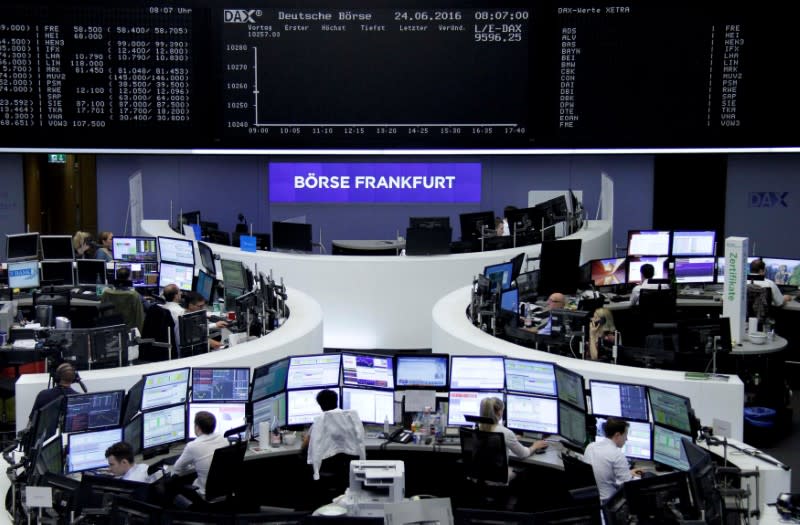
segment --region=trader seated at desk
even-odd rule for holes
[[[547,448],[548,444],[543,440],[536,441],[527,447],[521,444],[514,433],[501,423],[504,410],[504,403],[500,398],[494,397],[489,397],[482,400],[480,406],[480,416],[491,419],[495,422],[491,425],[480,423],[479,430],[486,432],[497,432],[503,434],[508,454],[523,459],[535,453],[541,453]],[[510,482],[516,477],[516,472],[509,468],[508,481]]]
[[[114,444],[106,449],[105,456],[108,462],[109,471],[116,477],[123,480],[142,482],[150,482],[148,474],[148,465],[140,463],[135,465],[133,449],[129,443],[123,441]]]
[[[789,295],[783,295],[775,282],[765,277],[761,280],[747,281],[759,287],[771,289],[772,305],[778,307],[782,307],[786,302],[790,301],[794,298]],[[766,275],[766,265],[763,260],[760,258],[752,261],[750,265],[750,273],[753,274],[764,276]]]
[[[163,295],[166,303],[162,306],[171,312],[175,326],[175,340],[180,344],[179,322],[178,318],[185,313],[190,313],[205,309],[207,305],[204,298],[199,294],[195,292],[187,292],[187,307],[185,310],[180,304],[182,297],[182,293],[177,284],[170,284],[164,287]],[[228,323],[222,320],[215,323],[209,323],[209,329],[214,330],[220,328],[227,327]],[[208,339],[212,350],[221,347],[222,343],[213,339]]]
[[[610,499],[622,484],[641,475],[641,471],[629,469],[628,461],[622,450],[627,440],[627,434],[629,426],[628,422],[619,418],[609,417],[603,425],[604,439],[589,444],[586,448],[584,454],[584,461],[592,466],[594,475],[598,488],[601,502],[603,503]]]
[[[523,328],[526,330],[541,335],[551,335],[552,331],[552,317],[549,312],[558,309],[563,309],[566,303],[566,297],[561,293],[555,292],[549,296],[546,307],[543,312],[547,314],[547,318],[537,326],[528,328],[529,327]]]
[[[641,283],[633,288],[630,299],[631,306],[635,306],[639,303],[640,293],[642,289],[668,289],[670,285],[662,284],[652,284],[648,281],[654,278],[655,272],[655,267],[651,264],[647,263],[640,266]]]
[[[194,427],[197,438],[186,445],[182,453],[170,470],[171,474],[180,475],[188,474],[193,471],[198,475],[193,484],[200,496],[205,497],[206,482],[215,450],[228,446],[228,440],[219,433],[215,433],[216,425],[216,417],[208,411],[200,411],[195,416]]]

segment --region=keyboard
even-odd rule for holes
[[[702,293],[704,294],[677,294],[677,299],[688,300],[713,300],[714,296],[713,294],[708,294]]]
[[[225,321],[227,321],[227,319],[216,315],[210,315],[208,316],[207,317],[208,321],[214,323],[224,320]]]

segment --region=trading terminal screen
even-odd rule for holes
[[[627,420],[649,421],[646,387],[642,385],[606,382],[590,380],[590,389],[593,414],[599,415],[620,417]]]
[[[503,400],[503,392],[479,391],[450,391],[448,398],[448,426],[462,426],[471,424],[463,417],[466,415],[480,416],[480,403],[484,398],[495,397]]]
[[[394,374],[393,361],[392,357],[350,354],[342,354],[342,371],[343,385],[358,386],[377,388],[394,388]]]
[[[655,423],[678,430],[687,434],[691,434],[690,409],[690,400],[683,396],[657,389],[652,387],[648,387],[648,391],[653,420]]]
[[[64,425],[64,432],[79,432],[89,430],[93,430],[120,425],[122,402],[125,395],[125,390],[112,391],[66,396],[66,413]]]
[[[165,262],[161,262],[159,268],[159,286],[163,288],[171,284],[176,284],[180,290],[187,291],[191,291],[193,282],[194,272],[194,267],[189,265],[176,264]]]
[[[160,257],[161,261],[186,265],[194,265],[194,243],[189,240],[164,237],[158,237],[158,244]]]
[[[246,423],[246,403],[221,403],[194,402],[189,403],[187,423],[187,435],[190,439],[198,437],[195,432],[194,419],[197,413],[201,411],[207,411],[214,415],[217,423],[215,432],[222,435],[227,431],[233,428],[244,426]]]
[[[186,440],[186,406],[182,404],[142,413],[142,447],[146,449]]]
[[[539,432],[547,434],[558,434],[558,401],[554,398],[508,394],[506,398],[506,407],[507,427],[514,430]]]
[[[586,413],[576,409],[572,406],[563,402],[558,402],[558,420],[559,434],[566,439],[577,445],[583,447],[587,440],[586,421]]]
[[[692,283],[713,283],[715,278],[715,257],[676,257],[674,260],[674,268],[675,282],[679,284]]]
[[[692,440],[690,436],[669,429],[658,425],[654,425],[653,430],[653,461],[659,463],[669,466],[678,470],[685,471],[689,470],[690,465],[682,443],[683,437]]]
[[[406,356],[401,355],[396,356],[397,364],[397,376],[396,381],[398,387],[437,388],[446,387],[448,378],[448,356]]]
[[[666,256],[670,255],[670,231],[651,231],[630,231],[628,238],[628,245],[627,256]]]
[[[249,396],[250,368],[192,368],[192,401],[247,401]]]
[[[504,388],[504,357],[494,357],[452,356],[451,363],[450,389],[490,389],[495,390]]]
[[[552,363],[505,358],[505,374],[506,390],[513,391],[551,396],[557,396],[555,372],[554,367]]]
[[[629,425],[627,436],[627,440],[623,448],[624,455],[630,459],[650,460],[652,457],[652,427],[649,422],[637,421],[628,421]],[[596,417],[597,424],[595,441],[601,441],[605,436],[603,425],[607,422],[605,418]]]
[[[282,391],[285,387],[288,374],[289,360],[285,359],[283,360],[258,367],[253,370],[253,380],[251,400],[257,400],[263,397],[274,395],[276,393]]]
[[[339,386],[340,369],[341,359],[339,354],[318,354],[320,355],[300,356],[295,356],[290,358],[286,388],[291,389],[318,387]]]
[[[252,403],[252,414],[253,418],[252,429],[252,433],[254,437],[258,437],[260,433],[260,422],[266,422],[281,427],[287,425],[287,406],[286,393],[284,392],[276,395],[257,400]]]
[[[714,256],[716,247],[715,238],[716,236],[715,231],[673,231],[672,239],[671,252],[671,256]]]
[[[112,252],[114,260],[129,262],[148,262],[153,263],[158,262],[157,247],[156,237],[115,237],[112,238]]]
[[[68,434],[67,474],[106,467],[108,463],[105,454],[106,449],[112,445],[122,440],[123,434],[122,428],[118,427],[112,429]]]
[[[303,425],[313,423],[315,417],[321,414],[322,410],[316,400],[316,396],[323,389],[313,389],[309,390],[291,390],[287,391],[287,425]]]
[[[142,394],[141,410],[147,410],[153,408],[162,407],[186,402],[188,390],[190,374],[190,369],[188,367],[179,369],[151,374],[144,375],[144,388]]]
[[[584,411],[586,410],[586,403],[584,389],[584,381],[582,376],[576,373],[563,368],[557,365],[555,369],[558,399],[569,403]]]
[[[349,410],[349,409],[356,410],[360,418],[363,423],[382,423],[387,421],[391,424],[395,424],[394,409],[394,392],[374,389],[364,389],[348,388],[344,387],[342,390],[342,409]]]

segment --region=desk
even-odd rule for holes
[[[211,244],[212,251],[223,258],[242,261],[251,268],[267,272],[272,268],[273,274],[310,295],[321,305],[324,316],[324,347],[333,348],[368,349],[410,349],[431,347],[431,311],[436,301],[448,293],[469,283],[488,265],[504,262],[523,252],[532,257],[539,257],[541,244],[495,251],[431,256],[412,256],[402,257],[292,254],[273,252],[248,253],[234,247]],[[606,257],[611,253],[611,221],[586,221],[586,227],[566,238],[582,240],[581,262]],[[141,235],[182,237],[170,229],[167,220],[143,220]]]
[[[400,251],[405,248],[405,241],[395,240],[331,240],[333,255],[399,255]]]

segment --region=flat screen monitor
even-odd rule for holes
[[[630,459],[652,460],[652,427],[649,422],[639,421],[628,421],[629,425],[627,436],[627,440],[623,448],[624,455]],[[595,441],[600,441],[605,437],[604,426],[606,418],[596,417],[597,424]]]
[[[241,290],[245,290],[249,289],[244,265],[241,261],[221,259],[221,264],[222,278],[227,289],[229,287]]]
[[[62,440],[60,437],[51,440],[40,447],[37,456],[37,469],[41,469],[42,473],[46,472],[61,475],[64,469],[63,458]]]
[[[125,424],[133,419],[136,414],[140,412],[142,401],[142,395],[144,387],[144,379],[142,378],[137,381],[127,392],[125,398],[125,402],[122,423]]]
[[[260,434],[260,423],[264,422],[280,427],[287,425],[287,409],[286,392],[282,392],[275,395],[260,399],[252,403],[252,435],[257,438]]]
[[[518,236],[535,231],[541,231],[542,227],[542,209],[535,206],[533,207],[518,209],[510,209],[506,211],[504,217],[509,226],[510,234],[514,235],[515,231]]]
[[[196,282],[195,291],[201,295],[205,299],[206,303],[211,303],[214,297],[215,283],[215,278],[201,269],[198,273]]]
[[[519,302],[519,292],[517,288],[512,288],[502,292],[500,298],[500,310],[505,312],[509,312],[514,314],[518,314]]]
[[[448,426],[457,426],[472,425],[464,417],[465,415],[480,416],[480,402],[485,398],[496,397],[502,400],[504,396],[502,392],[498,391],[450,391],[448,395]]]
[[[178,317],[179,343],[179,347],[185,350],[187,347],[199,345],[207,345],[208,339],[208,321],[205,309],[193,312],[185,313]]]
[[[20,261],[30,259],[38,259],[39,239],[39,233],[33,233],[11,234],[6,234],[6,248],[7,252],[6,257],[6,261]]]
[[[506,290],[510,288],[512,280],[513,264],[509,262],[502,263],[486,266],[482,274],[489,279],[491,283],[491,292]]]
[[[555,372],[557,388],[557,394],[559,399],[569,403],[584,411],[586,410],[586,403],[584,389],[584,380],[582,376],[565,368],[555,365]]]
[[[397,355],[395,358],[397,363],[396,368],[396,382],[397,388],[441,389],[447,388],[448,383],[449,355]]]
[[[668,259],[667,257],[646,257],[628,257],[628,273],[627,282],[631,284],[637,284],[641,283],[641,267],[645,264],[651,264],[654,268],[654,279],[665,279],[669,278],[666,266]]]
[[[342,362],[342,384],[348,386],[356,386],[383,389],[394,389],[394,375],[393,358],[389,356],[378,356],[372,355],[343,353],[341,356]]]
[[[112,240],[112,251],[114,260],[128,262],[148,262],[153,263],[158,262],[157,242],[155,237],[120,237],[114,236]]]
[[[595,286],[611,286],[626,283],[626,258],[612,258],[610,259],[598,259],[590,261],[590,278]]]
[[[253,370],[252,389],[250,397],[251,401],[255,401],[275,394],[282,391],[286,388],[286,384],[289,367],[289,358],[285,359],[257,367]]]
[[[121,269],[125,268],[129,271],[131,284],[136,288],[147,287],[155,288],[159,286],[159,264],[155,262],[140,263],[136,262],[116,262],[114,270],[115,274],[115,280],[119,278],[118,274]]]
[[[459,215],[461,234],[461,241],[467,241],[476,240],[483,236],[485,232],[489,232],[492,236],[495,232],[495,216],[493,211],[484,211],[483,212],[465,213]]]
[[[557,337],[559,336],[565,338],[570,337],[579,337],[583,334],[588,339],[590,312],[582,310],[560,309],[554,309],[550,311],[551,327],[551,337]]]
[[[517,392],[550,396],[557,396],[556,382],[554,365],[551,363],[517,359],[507,358],[504,361],[506,390],[510,392]]]
[[[101,260],[79,259],[76,262],[78,285],[85,286],[94,286],[99,283],[104,285],[107,283],[106,272],[106,262]]]
[[[620,417],[626,420],[649,421],[646,387],[641,385],[590,380],[590,393],[592,401],[592,413],[596,415]]]
[[[724,284],[726,263],[724,257],[717,257],[717,265],[716,282],[719,284]],[[751,263],[760,257],[751,256],[747,258],[747,272],[749,275],[749,268]]]
[[[382,423],[387,420],[390,424],[395,424],[394,409],[394,391],[389,391],[370,388],[354,388],[342,387],[341,404],[343,410],[355,410],[363,423]]]
[[[706,256],[711,257],[715,256],[715,231],[674,231],[672,235],[671,248],[671,256]]]
[[[72,238],[68,235],[41,235],[40,241],[42,260],[74,260],[74,251],[72,242]]]
[[[452,232],[450,228],[406,228],[406,246],[405,244],[406,255],[441,255],[450,253],[450,244],[452,236]]]
[[[548,434],[558,434],[558,403],[556,399],[529,395],[515,394],[506,394],[506,413],[507,427],[513,430],[538,432]]]
[[[183,403],[187,402],[190,371],[189,367],[150,374],[143,375],[144,385],[142,394],[141,409],[146,410]]]
[[[289,366],[286,389],[308,388],[317,387],[321,388],[339,385],[341,358],[339,354],[317,354],[319,355],[295,356],[289,358]]]
[[[45,282],[56,283],[66,286],[75,286],[73,261],[66,260],[64,261],[42,261],[40,264],[41,274],[41,281]]]
[[[574,294],[577,290],[580,283],[580,256],[582,243],[580,239],[545,240],[542,244],[540,259],[540,274],[539,295],[548,295],[557,292],[567,294]]]
[[[583,448],[587,444],[586,413],[577,409],[570,404],[558,401],[558,419],[559,435],[576,446]]]
[[[64,422],[64,432],[80,432],[88,430],[96,430],[120,425],[122,407],[125,394],[125,390],[116,390],[112,391],[98,392],[66,396],[66,414]]]
[[[158,247],[161,261],[186,265],[194,266],[195,262],[194,253],[194,242],[190,240],[165,237],[158,237]]]
[[[700,284],[709,284],[714,283],[715,277],[715,257],[676,257],[674,261],[674,266],[675,282],[681,284],[689,284],[693,283]]]
[[[479,390],[499,390],[504,388],[505,384],[504,358],[500,356],[451,356],[450,389]]]
[[[439,217],[409,217],[409,228],[436,229],[445,229],[450,228],[450,224],[449,217],[445,216],[441,216]]]
[[[628,257],[635,256],[668,256],[670,253],[670,245],[671,231],[641,230],[632,230],[628,232],[628,246],[627,253]]]
[[[171,284],[176,284],[182,291],[191,291],[194,274],[194,267],[180,264],[176,264],[165,262],[161,262],[159,268],[159,287],[163,288]]]
[[[138,415],[126,424],[123,428],[124,441],[130,444],[133,450],[133,455],[138,455],[142,449],[142,423],[143,419],[141,415]]]
[[[776,258],[768,258],[766,257],[762,259],[765,264],[765,277],[772,280],[779,285],[783,285],[800,286],[800,260]]]
[[[250,368],[203,368],[193,367],[192,372],[192,401],[233,401],[246,402],[248,398],[250,381]]]
[[[35,260],[30,261],[8,262],[7,269],[9,288],[14,289],[23,289],[38,288],[40,285],[40,278],[39,263]]]
[[[56,434],[59,427],[64,401],[64,398],[59,397],[39,409],[38,417],[35,420],[35,428],[31,430],[35,432],[33,444],[39,443],[43,443]]]
[[[201,211],[191,211],[182,213],[181,218],[183,224],[190,224],[201,225]]]
[[[186,440],[186,408],[185,404],[180,404],[143,412],[142,417],[142,449],[149,449],[168,445],[172,443],[181,442]]]
[[[522,273],[517,276],[516,281],[517,289],[522,300],[524,300],[536,296],[538,291],[539,271],[537,270]]]
[[[197,243],[198,250],[200,257],[200,261],[203,268],[208,274],[215,277],[216,275],[216,268],[214,254],[210,246],[202,242]]]
[[[701,355],[711,354],[715,347],[719,351],[732,351],[730,320],[727,316],[714,319],[688,319],[678,321],[678,327],[679,347],[682,351]]]
[[[287,425],[304,425],[313,423],[315,417],[321,414],[322,410],[316,400],[316,396],[323,389],[317,388],[316,389],[296,390],[291,390],[287,391]]]
[[[272,241],[274,250],[280,250],[304,252],[311,252],[312,248],[312,228],[311,224],[302,224],[286,222],[272,222]]]
[[[648,393],[653,420],[657,424],[675,429],[686,434],[690,434],[692,430],[691,425],[691,406],[689,398],[652,387],[648,387]]]
[[[110,429],[68,434],[67,443],[67,457],[66,474],[107,467],[108,463],[104,452],[113,444],[122,441],[124,430],[120,427]]]
[[[230,429],[246,425],[246,403],[220,403],[198,402],[191,402],[189,405],[189,412],[187,422],[187,434],[190,440],[197,437],[194,428],[194,420],[197,413],[203,411],[213,414],[216,420],[215,433],[223,434]]]
[[[682,471],[687,471],[690,467],[683,445],[683,438],[691,440],[690,436],[656,424],[653,427],[653,461],[673,468]]]

